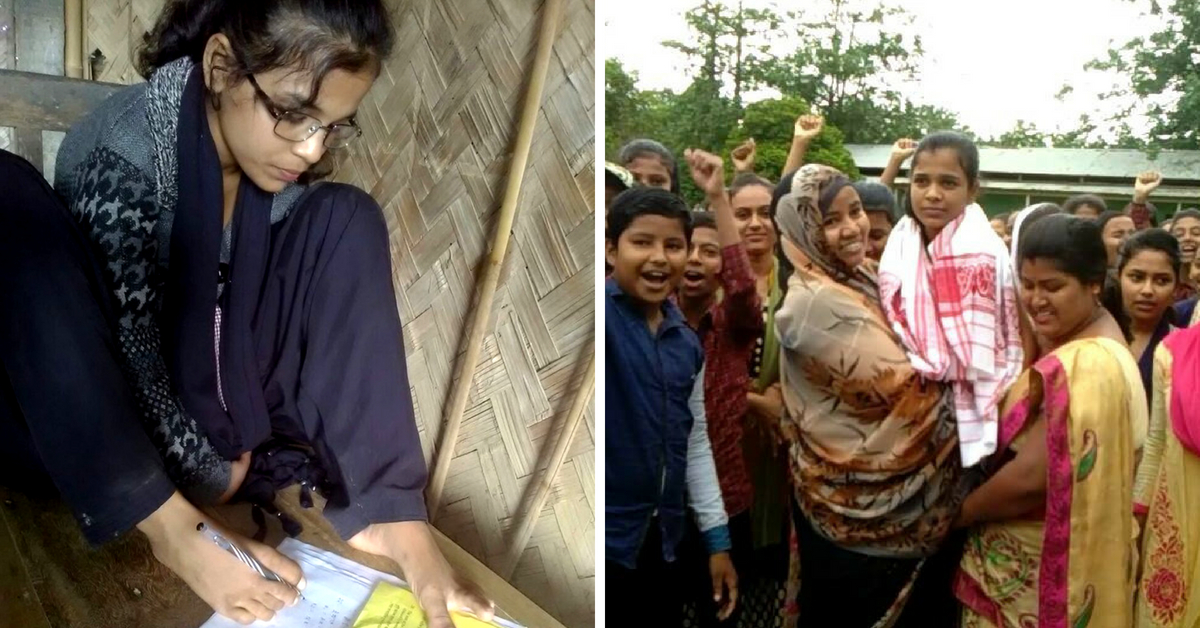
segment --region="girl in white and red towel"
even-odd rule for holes
[[[879,276],[881,300],[889,322],[905,344],[910,362],[924,376],[953,385],[961,456],[964,467],[972,466],[997,449],[998,407],[1001,397],[1023,369],[1024,353],[1015,278],[1006,246],[991,228],[987,216],[975,200],[979,187],[979,152],[971,140],[957,132],[935,132],[922,140],[912,158],[907,215],[895,226],[881,260]]]

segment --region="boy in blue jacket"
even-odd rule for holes
[[[606,261],[614,268],[605,285],[606,401],[606,487],[605,491],[606,595],[614,612],[639,614],[644,625],[680,625],[684,576],[678,573],[677,549],[684,532],[685,504],[692,509],[710,554],[709,566],[721,618],[729,616],[736,603],[736,576],[728,552],[730,544],[727,522],[705,424],[703,389],[703,347],[676,305],[668,300],[679,284],[686,263],[692,218],[682,199],[669,192],[653,188],[634,188],[615,197],[607,220]],[[697,159],[692,171],[699,185],[724,177],[718,163]]]

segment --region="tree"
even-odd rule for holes
[[[727,141],[722,155],[728,156],[732,149],[753,136],[756,144],[756,173],[775,182],[785,173],[781,172],[790,148],[794,123],[797,117],[810,112],[810,106],[801,99],[794,97],[758,101],[747,106],[740,127]],[[805,156],[805,163],[819,163],[836,168],[856,180],[861,176],[849,152],[844,146],[842,131],[827,123],[818,137],[812,141]]]
[[[932,130],[958,128],[958,122],[953,114],[943,109],[914,103],[903,94],[902,86],[915,78],[917,61],[923,53],[920,37],[909,34],[914,18],[901,8],[886,5],[873,0],[821,0],[807,3],[806,8],[788,14],[784,30],[800,38],[798,47],[785,55],[770,57],[757,64],[755,70],[762,83],[790,96],[799,96],[808,102],[832,124],[844,131],[849,143],[890,143],[900,136],[919,136]]]
[[[622,139],[631,134],[632,128],[636,126],[640,117],[644,112],[644,98],[636,86],[636,74],[627,72],[617,59],[607,59],[605,63],[605,142],[606,152],[611,155],[617,150]]]
[[[1089,62],[1084,69],[1112,73],[1117,80],[1111,89],[1098,97],[1109,106],[1117,102],[1115,110],[1089,117],[1084,122],[1093,128],[1088,137],[1105,136],[1118,146],[1136,148],[1197,149],[1200,136],[1200,44],[1200,3],[1190,0],[1130,0],[1145,2],[1149,14],[1161,18],[1162,26],[1158,32],[1132,38],[1123,45],[1110,51],[1107,57]],[[1139,138],[1130,127],[1130,119],[1144,119],[1148,122],[1149,138]],[[1060,99],[1073,90],[1068,85],[1059,93]]]
[[[995,138],[981,142],[985,145],[1007,148],[1044,148],[1050,144],[1050,139],[1033,124],[1019,119],[1013,128]]]
[[[715,83],[720,86],[731,85],[733,90],[730,95],[735,107],[741,108],[743,94],[756,85],[756,69],[767,54],[766,38],[780,26],[780,18],[771,11],[745,8],[740,0],[735,7],[729,7],[722,3],[705,0],[701,5],[688,11],[684,16],[692,33],[686,41],[665,41],[663,45],[681,52],[687,56],[697,79]]]

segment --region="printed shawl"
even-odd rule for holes
[[[914,368],[926,377],[953,385],[955,410],[963,466],[971,466],[996,450],[998,424],[997,409],[1002,397],[1023,367],[1024,352],[1021,340],[1015,278],[1009,257],[1001,240],[995,236],[981,207],[972,203],[926,247],[920,225],[911,217],[905,216],[894,229],[881,259],[880,296],[887,318],[904,343]]]
[[[777,203],[776,216],[784,249],[795,270],[776,320],[781,347],[782,390],[787,411],[783,426],[788,442],[792,480],[799,505],[817,533],[846,548],[868,554],[905,558],[928,555],[939,546],[964,496],[950,396],[946,386],[922,378],[909,364],[900,341],[888,327],[879,308],[874,276],[868,267],[846,268],[831,254],[824,239],[817,199],[822,189],[840,173],[828,167],[807,164],[794,175],[790,192]]]

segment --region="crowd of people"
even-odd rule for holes
[[[1131,201],[1118,211],[1088,193],[991,217],[980,204],[980,153],[968,136],[948,131],[897,141],[879,181],[855,181],[832,167],[804,161],[805,150],[823,127],[819,116],[801,116],[781,179],[774,183],[755,174],[753,141],[734,149],[731,182],[722,157],[692,148],[677,155],[650,138],[631,141],[606,168],[605,584],[609,612],[634,613],[651,626],[1200,627],[1200,528],[1185,521],[1200,510],[1200,327],[1196,305],[1200,271],[1200,209],[1183,209],[1159,225],[1150,197],[1163,180],[1155,171],[1137,174]],[[691,209],[679,195],[682,169],[705,195],[704,207]],[[906,168],[905,188],[893,187]]]

